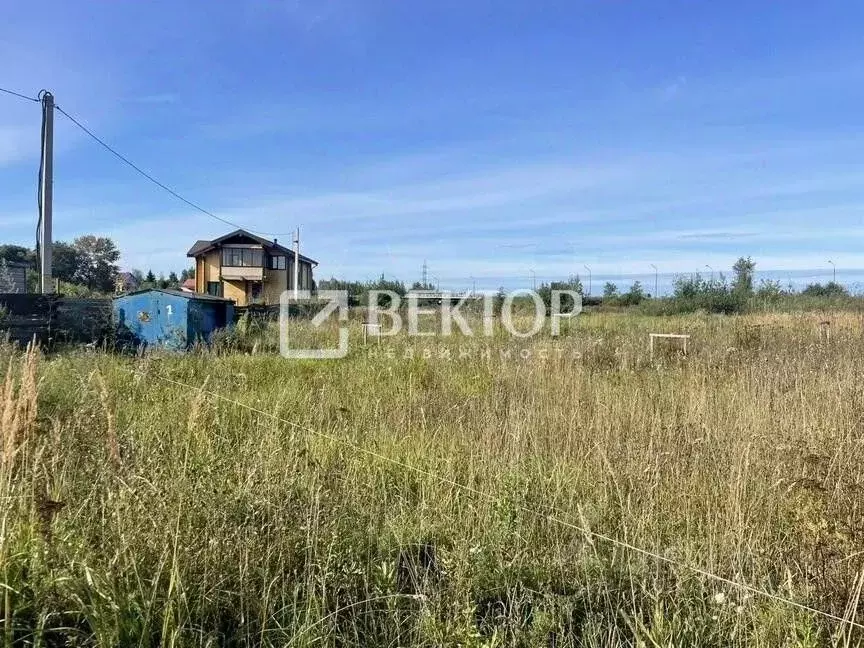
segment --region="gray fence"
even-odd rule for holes
[[[99,343],[110,337],[113,330],[112,321],[112,303],[110,299],[93,299],[71,298],[55,295],[17,294],[0,294],[0,336],[24,345],[35,338],[41,345],[49,348],[69,343]]]

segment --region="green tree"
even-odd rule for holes
[[[15,263],[25,263],[30,267],[35,267],[35,251],[25,247],[16,245],[0,245],[0,259],[5,260],[8,264]]]
[[[812,297],[829,297],[848,296],[848,292],[846,288],[838,283],[832,281],[825,284],[816,283],[808,285],[800,294]]]
[[[502,311],[503,305],[506,298],[506,293],[504,287],[499,287],[498,291],[497,291],[492,300],[493,314],[496,316],[500,316]]]
[[[152,270],[153,269],[149,270],[148,271],[144,280],[146,283],[151,284],[151,285],[156,283],[156,278]]]
[[[740,257],[733,266],[734,278],[732,284],[732,290],[738,294],[748,296],[753,294],[753,279],[756,263],[749,257]]]
[[[75,283],[79,277],[80,269],[84,263],[84,259],[78,249],[74,245],[60,241],[53,243],[52,275],[65,283]]]
[[[680,275],[676,277],[674,284],[674,291],[672,303],[673,312],[692,312],[698,310],[704,310],[708,312],[729,314],[743,311],[747,304],[746,293],[733,290],[728,284],[725,277],[721,274],[719,279],[704,279],[699,273],[691,275]]]
[[[364,293],[361,299],[363,304],[368,304],[368,292],[374,290],[385,291],[391,291],[403,298],[406,293],[406,288],[402,281],[387,279],[383,273],[376,281],[368,282],[365,287]],[[378,305],[385,308],[389,303],[389,298],[385,295],[378,295]]]
[[[177,287],[180,282],[177,275],[174,271],[170,271],[168,278],[168,282],[171,287]]]
[[[425,284],[419,281],[415,281],[411,286],[411,290],[435,290],[435,286],[429,283]]]
[[[552,304],[552,295],[554,291],[561,291],[560,300],[559,304],[563,312],[568,312],[574,308],[573,298],[568,294],[568,290],[583,295],[582,284],[578,277],[571,276],[567,281],[553,281],[548,284],[543,282],[537,289],[537,293],[548,309]],[[518,299],[520,303],[531,304],[527,297],[524,299]]]
[[[779,281],[768,279],[762,279],[756,294],[757,297],[766,301],[776,301],[788,292],[783,289],[783,287]]]
[[[348,294],[348,304],[353,307],[361,305],[361,298],[365,291],[365,287],[363,283],[358,281],[347,281],[331,277],[330,279],[322,280],[318,287],[322,290],[345,290]]]
[[[567,282],[563,282],[557,286],[552,287],[559,287],[559,289],[563,289],[572,290],[580,294],[584,295],[584,290],[582,282],[579,274],[571,275]]]
[[[606,282],[604,286],[603,293],[604,298],[607,299],[614,298],[618,293],[618,289],[616,285],[612,282]]]
[[[642,286],[640,281],[636,280],[632,285],[628,291],[622,297],[622,301],[627,305],[637,305],[648,298]]]
[[[120,253],[113,241],[109,238],[87,235],[75,239],[73,245],[80,256],[80,260],[76,278],[77,282],[85,285],[91,290],[99,290],[105,292],[113,292],[115,279],[118,272],[117,262],[120,257]]]

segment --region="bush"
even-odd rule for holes
[[[215,351],[223,353],[251,353],[262,350],[272,350],[273,342],[268,334],[269,325],[266,317],[245,312],[233,326],[215,331],[211,337],[209,346]],[[202,348],[206,349],[207,345]]]
[[[759,299],[772,302],[778,301],[782,297],[789,294],[789,292],[783,289],[779,281],[767,279],[763,279],[760,284],[755,296]]]
[[[615,299],[617,303],[623,306],[636,306],[643,302],[647,297],[641,284],[639,281],[635,281],[629,290]]]
[[[724,314],[740,313],[747,309],[747,296],[741,291],[732,290],[728,285],[723,275],[717,280],[712,279],[708,280],[702,278],[699,274],[677,277],[674,284],[674,292],[671,298],[660,300],[650,306],[648,311],[654,314],[677,314],[693,312],[701,310],[711,313]]]
[[[843,286],[833,281],[823,285],[819,283],[810,284],[802,291],[802,295],[810,297],[844,297],[849,296],[848,290]]]

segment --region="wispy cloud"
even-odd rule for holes
[[[662,99],[669,101],[673,99],[683,92],[687,85],[687,77],[683,75],[680,75],[672,81],[671,81],[661,89],[660,94]]]
[[[0,166],[16,163],[24,159],[33,158],[35,149],[35,156],[38,160],[38,133],[35,134],[36,140],[32,128],[23,126],[0,126]]]
[[[171,104],[176,103],[179,99],[178,95],[171,93],[158,93],[156,94],[152,94],[129,97],[124,100],[126,103],[135,104],[154,105],[159,104]]]
[[[698,232],[686,232],[675,235],[678,240],[706,242],[727,241],[739,241],[758,236],[759,232],[737,231],[702,231]]]

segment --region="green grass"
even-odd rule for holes
[[[683,567],[690,565],[842,617],[856,618],[864,544],[862,515],[864,394],[858,358],[864,356],[861,318],[840,313],[730,317],[583,316],[566,337],[513,341],[499,332],[494,338],[392,338],[363,348],[355,326],[350,357],[333,362],[289,361],[273,355],[273,331],[221,346],[221,351],[139,358],[69,352],[41,358],[1,347],[0,368],[11,367],[0,400],[3,427],[0,540],[2,634],[7,645],[526,646],[810,646],[860,644],[859,630],[713,580]],[[648,331],[690,332],[694,350],[686,359],[669,346],[648,357]],[[675,562],[660,561],[590,536],[586,529],[647,549]],[[832,319],[831,343],[820,339],[819,321]],[[238,406],[205,392],[223,395],[250,407]]]

